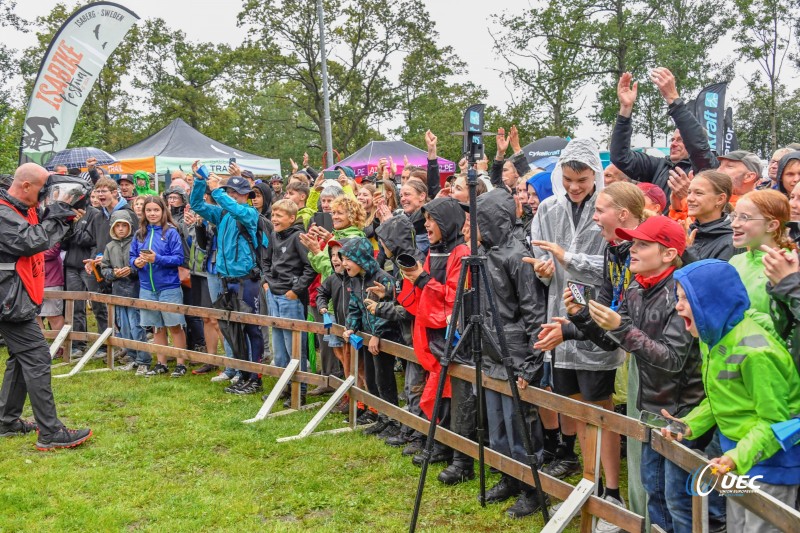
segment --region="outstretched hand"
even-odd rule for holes
[[[638,82],[632,82],[633,78],[631,72],[626,72],[622,74],[618,83],[617,92],[618,99],[620,103],[620,115],[626,117],[630,117],[632,113],[632,109],[638,93]]]
[[[653,82],[658,88],[662,96],[668,105],[671,105],[675,99],[680,98],[676,86],[676,81],[674,76],[668,68],[658,67],[651,72],[650,77]]]
[[[497,150],[496,159],[500,160],[504,159],[507,150],[510,142],[509,138],[505,135],[505,129],[501,127],[502,128],[498,128],[496,139],[496,144]]]

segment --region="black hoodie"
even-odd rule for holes
[[[514,235],[513,231],[516,221],[516,207],[512,196],[504,189],[496,188],[478,197],[477,205],[477,219],[481,240],[482,251],[487,257],[488,276],[494,293],[498,316],[492,316],[488,307],[484,308],[490,330],[494,332],[494,320],[499,319],[506,338],[510,356],[517,376],[534,383],[542,367],[543,353],[533,348],[542,323],[546,321],[546,289],[529,266],[523,263],[522,258],[531,256],[527,249]],[[507,379],[505,368],[496,353],[494,357],[484,357],[484,370],[488,376],[498,379]],[[485,306],[489,301],[484,298]]]
[[[344,325],[347,317],[350,296],[349,291],[350,283],[350,279],[346,272],[342,269],[341,274],[334,271],[322,281],[317,290],[315,302],[318,310],[327,309],[329,313],[333,313],[333,317],[335,324]],[[328,253],[332,260],[332,250],[333,246],[326,246]],[[340,244],[344,245],[350,239],[341,239]]]
[[[396,262],[397,257],[402,254],[408,254],[420,261],[424,260],[416,245],[414,227],[410,220],[404,216],[396,216],[386,221],[376,228],[376,235],[387,252],[392,256],[390,260],[393,265],[393,272],[396,276],[399,297],[399,287],[408,282],[401,279],[399,266]],[[398,322],[401,328],[406,344],[412,345],[412,323],[413,317],[400,302],[379,302],[375,314],[380,318]]]
[[[441,233],[441,241],[431,245],[429,250],[430,258],[430,276],[443,284],[445,283],[448,257],[455,247],[465,243],[462,231],[466,218],[466,214],[458,201],[451,197],[435,198],[420,209],[422,215],[428,214],[437,224]],[[417,285],[422,288],[427,282],[428,274],[422,274],[417,281]]]
[[[270,245],[267,252],[267,258],[264,273],[265,280],[269,285],[269,289],[273,294],[283,295],[291,289],[303,303],[307,305],[309,300],[309,287],[317,275],[308,259],[308,251],[299,240],[299,235],[304,232],[303,222],[298,218],[293,225],[283,231],[277,232],[273,231],[270,237]]]
[[[264,201],[260,214],[270,220],[271,225],[271,216],[274,192],[268,184],[263,182],[254,183],[253,189],[258,189],[261,194]]]
[[[792,160],[800,160],[800,151],[793,151],[783,156],[780,161],[779,164],[776,178],[777,182],[776,186],[779,191],[788,197],[791,191],[786,191],[783,185],[782,176],[786,166]]]

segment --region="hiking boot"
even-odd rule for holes
[[[440,447],[434,447],[430,460],[428,462],[429,466],[431,464],[444,463],[449,462],[452,458],[452,450],[442,446]],[[423,454],[423,450],[421,452],[413,456],[412,462],[416,467],[421,467],[424,461]]]
[[[283,406],[286,410],[287,409],[291,408],[291,396],[284,401]],[[301,394],[300,399],[300,406],[306,405],[306,394]]]
[[[541,471],[546,474],[559,479],[564,479],[571,476],[582,473],[582,467],[577,456],[573,457],[561,458],[556,459],[544,467]]]
[[[145,374],[146,377],[151,377],[163,374],[167,374],[168,370],[167,366],[159,363],[157,363],[154,367]]]
[[[514,496],[520,494],[521,489],[518,481],[510,476],[503,474],[499,482],[485,492],[485,503],[497,503],[505,501]],[[480,495],[478,495],[478,499],[480,499]]]
[[[0,437],[8,437],[24,435],[33,432],[38,431],[38,425],[34,423],[19,418],[10,424],[0,423]]]
[[[365,435],[376,435],[380,433],[389,426],[389,421],[384,419],[378,419],[377,422],[370,427],[364,430],[363,433]]]
[[[356,424],[359,425],[365,425],[370,424],[377,421],[378,415],[369,410],[365,410],[361,415],[357,417]]]
[[[122,366],[116,367],[115,370],[120,371],[129,371],[137,369],[139,365],[134,361],[132,361]]]
[[[400,425],[393,421],[390,421],[384,429],[384,430],[377,434],[377,437],[382,440],[385,440],[392,437],[399,435],[400,431]]]
[[[425,444],[425,438],[419,438],[411,441],[403,448],[402,453],[403,456],[415,456],[421,452],[424,448]]]
[[[185,376],[187,372],[187,367],[184,365],[177,365],[174,371],[172,372],[171,377],[174,378],[180,378]]]
[[[216,376],[212,377],[210,381],[215,383],[220,382],[224,382],[229,381],[233,378],[224,372],[222,372]]]
[[[442,471],[439,474],[437,478],[441,483],[448,485],[454,485],[474,479],[475,475],[474,468],[464,468],[455,464],[451,464]]]
[[[543,467],[549,464],[555,460],[557,456],[556,455],[556,454],[547,450],[544,450],[542,456],[542,461],[540,465],[538,466]]]
[[[192,371],[193,376],[194,375],[199,375],[206,374],[215,370],[216,370],[217,366],[209,364],[205,364],[200,367]]]
[[[239,381],[237,382],[232,384],[224,389],[224,392],[230,394],[238,394],[240,389],[244,387],[246,383],[245,381]]]
[[[604,519],[598,519],[594,532],[595,533],[618,533],[622,531],[620,527],[613,524]],[[622,501],[610,495],[605,495],[603,499],[608,502],[618,506],[624,509],[626,508],[624,501]]]
[[[263,387],[261,379],[255,378],[245,382],[244,385],[237,389],[235,393],[241,395],[245,395],[256,394],[263,391]]]
[[[307,393],[307,396],[315,397],[324,395],[331,394],[336,390],[329,386],[320,386],[311,391]]]
[[[386,444],[393,447],[402,447],[411,442],[406,435],[405,436],[402,431],[396,435],[386,438],[385,441]]]
[[[524,490],[520,495],[516,502],[506,511],[506,515],[511,518],[518,519],[532,514],[540,510],[541,508],[539,493],[535,488],[531,490]],[[548,500],[545,496],[545,503],[547,506]]]
[[[48,436],[44,436],[40,435],[37,441],[36,446],[37,450],[42,451],[50,451],[62,448],[71,448],[79,446],[89,439],[92,435],[91,429],[84,429],[72,430],[62,426],[62,428],[53,434]]]

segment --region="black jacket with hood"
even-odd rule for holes
[[[11,265],[11,268],[0,268],[0,320],[18,322],[32,320],[38,313],[41,306],[33,301],[15,269],[18,259],[22,257],[33,257],[50,249],[62,240],[71,231],[71,224],[67,221],[74,216],[74,212],[66,205],[59,202],[51,206],[46,211],[37,210],[38,224],[30,224],[25,217],[28,215],[30,208],[0,188],[0,198],[12,206],[0,205],[0,264]],[[44,262],[42,257],[40,266],[41,270],[33,272],[34,283],[43,276]],[[38,268],[34,265],[31,270]]]
[[[322,281],[317,290],[316,295],[316,307],[320,310],[325,309],[334,315],[334,323],[344,325],[347,317],[349,302],[349,292],[350,278],[343,269],[341,273],[337,273],[334,268],[331,274]],[[326,248],[332,262],[332,246],[330,244]],[[344,244],[350,239],[342,239],[339,244]]]
[[[84,271],[84,266],[83,261],[94,257],[93,252],[96,245],[96,240],[94,231],[97,217],[101,215],[98,209],[87,205],[85,214],[79,221],[74,224],[73,231],[70,236],[62,241],[62,249],[66,250],[64,262],[64,267]]]
[[[669,172],[677,166],[687,173],[692,169],[696,173],[706,169],[713,169],[719,166],[718,160],[711,151],[708,141],[701,125],[685,103],[669,106],[668,114],[672,117],[676,127],[680,131],[689,159],[672,162],[669,156],[657,157],[631,150],[631,140],[633,129],[631,118],[619,115],[610,142],[610,160],[617,168],[629,177],[637,181],[657,184],[665,193],[668,203],[665,214],[669,207],[671,190],[668,184]]]
[[[376,228],[376,236],[382,244],[383,249],[392,257],[387,260],[392,262],[397,288],[397,298],[414,298],[413,290],[401,291],[399,287],[409,283],[400,276],[400,268],[395,259],[402,254],[407,254],[413,256],[419,261],[423,261],[424,257],[419,252],[416,246],[414,227],[406,216],[396,216],[386,221]],[[400,326],[406,345],[412,345],[412,324],[413,316],[406,309],[400,300],[392,302],[380,302],[376,309],[376,316],[392,321],[396,321]]]
[[[512,196],[504,189],[496,188],[478,197],[477,205],[477,217],[482,249],[487,258],[487,272],[493,291],[497,308],[497,316],[493,316],[489,310],[486,290],[482,294],[487,324],[495,339],[495,320],[499,320],[500,326],[504,332],[515,373],[529,383],[534,383],[539,378],[544,356],[541,351],[533,348],[542,325],[547,319],[546,313],[547,305],[546,288],[536,276],[533,270],[521,260],[532,255],[512,233],[516,220],[516,207]],[[487,376],[498,379],[507,379],[506,369],[500,360],[499,354],[491,353],[489,357],[483,357],[483,367]]]
[[[800,151],[794,151],[789,153],[788,153],[782,157],[779,163],[776,178],[776,186],[779,191],[788,197],[792,191],[787,191],[784,187],[782,177],[783,177],[783,173],[788,163],[793,160],[800,160]]]
[[[693,245],[687,248],[686,253],[691,262],[704,259],[718,259],[726,261],[743,250],[734,248],[732,238],[733,232],[730,221],[727,215],[723,215],[722,217],[714,221],[706,223],[695,222],[691,224],[689,232],[697,230]]]
[[[575,315],[572,320],[590,340],[603,349],[612,350],[620,347],[636,357],[640,383],[637,404],[638,409],[658,413],[665,408],[672,416],[681,417],[698,405],[705,395],[701,375],[701,356],[698,342],[686,329],[684,320],[677,314],[675,281],[671,274],[648,289],[644,289],[637,281],[632,281],[618,310],[622,320],[620,327],[607,332],[602,329],[588,316]]]
[[[273,232],[269,239],[270,243],[267,254],[265,268],[263,272],[264,279],[269,285],[269,289],[273,294],[283,295],[291,289],[305,305],[309,304],[309,288],[317,274],[308,259],[308,251],[299,240],[299,235],[305,231],[302,220],[298,218],[293,225],[280,232]]]

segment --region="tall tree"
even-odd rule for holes
[[[450,134],[463,130],[462,115],[468,106],[486,99],[487,93],[471,81],[455,81],[456,77],[464,78],[467,74],[466,65],[454,52],[451,46],[439,47],[436,43],[438,36],[432,21],[427,21],[427,26],[418,26],[412,48],[404,59],[399,81],[402,100],[399,108],[404,122],[391,132],[412,145],[424,147],[425,132],[430,128],[438,137],[438,155],[456,161],[462,156],[462,138]]]
[[[334,148],[347,152],[366,139],[365,134],[379,122],[387,120],[400,106],[401,95],[397,81],[389,78],[390,66],[404,57],[404,51],[413,48],[414,26],[428,24],[429,16],[419,0],[325,0],[325,29],[328,46],[328,70],[330,82],[330,102]],[[245,74],[264,88],[275,81],[284,81],[288,90],[283,97],[310,120],[312,132],[319,138],[317,146],[324,146],[325,131],[317,13],[315,3],[303,0],[247,0],[239,17],[240,24],[248,29],[251,36],[239,52],[251,69]],[[307,129],[306,124],[298,123],[298,128]]]
[[[787,55],[790,49],[789,43],[796,23],[797,9],[800,9],[800,3],[796,0],[733,0],[738,13],[736,29],[733,35],[739,46],[737,50],[744,58],[757,63],[769,89],[769,98],[766,103],[769,115],[770,129],[770,150],[775,150],[778,146],[778,111],[781,105],[780,94],[781,76]]]
[[[737,102],[734,125],[740,144],[743,148],[754,152],[764,159],[768,159],[776,148],[800,140],[800,123],[797,119],[800,114],[800,89],[790,93],[784,84],[778,84],[775,96],[780,103],[773,115],[770,111],[770,104],[773,97],[772,88],[763,81],[757,72],[748,81],[746,94]]]
[[[160,129],[176,118],[182,118],[193,127],[212,137],[222,136],[235,122],[235,115],[225,104],[224,81],[229,78],[231,50],[228,46],[202,42],[196,43],[187,41],[184,31],[169,28],[163,19],[146,19],[137,37],[133,86],[144,92],[148,115],[144,118],[149,134]]]
[[[591,50],[581,42],[584,36],[593,29],[590,20],[582,11],[583,7],[564,0],[552,1],[543,11],[534,7],[521,16],[517,13],[496,15],[492,18],[502,29],[492,33],[495,51],[506,61],[510,68],[499,75],[523,96],[512,100],[512,114],[519,116],[522,133],[532,133],[536,136],[550,135],[569,136],[579,124],[577,114],[579,108],[576,104],[578,93],[596,73]]]

